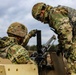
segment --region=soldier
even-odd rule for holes
[[[67,54],[67,58],[66,56],[67,60],[67,64],[69,71],[68,73],[71,75],[76,75],[76,24],[75,26],[76,22],[76,10],[65,6],[60,6],[60,5],[56,7],[53,7],[49,5],[45,5],[47,4],[40,2],[42,3],[38,3],[33,6],[32,10],[32,14],[35,19],[44,23],[48,23],[49,25],[52,29],[58,36],[59,45],[59,49],[63,51],[64,53],[66,50]]]
[[[27,29],[23,24],[16,22],[14,23],[12,23],[9,27],[7,31],[8,37],[4,37],[0,39],[0,56],[6,58],[10,59],[12,63],[23,64],[30,63],[34,62],[30,59],[28,51],[22,46],[26,46],[26,45],[31,37],[35,35],[36,34],[36,30],[34,30],[30,31],[27,35]]]

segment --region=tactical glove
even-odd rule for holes
[[[33,30],[32,30],[28,33],[32,36],[35,36],[37,31],[37,29]]]

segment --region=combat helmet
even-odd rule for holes
[[[23,24],[16,22],[13,23],[8,27],[7,34],[10,34],[15,35],[21,37],[25,37],[27,34],[27,30],[26,26],[23,25]]]
[[[35,19],[40,20],[38,19],[42,9],[43,11],[46,7],[46,4],[41,2],[42,3],[38,3],[33,6],[32,11],[32,15]]]
[[[32,11],[32,16],[36,19],[45,23],[49,22],[48,21],[48,18],[49,14],[48,14],[50,9],[52,9],[52,6],[48,5],[45,5],[47,4],[40,2],[42,3],[38,3],[33,6]],[[45,10],[44,14],[42,15],[44,16],[40,16],[42,10]],[[41,21],[41,19],[42,19],[42,20]]]

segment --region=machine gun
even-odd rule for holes
[[[34,62],[35,60],[38,66],[39,75],[42,75],[41,73],[43,69],[43,62],[45,59],[45,57],[48,51],[52,49],[49,48],[52,46],[52,42],[53,44],[56,39],[55,35],[52,36],[43,46],[42,48],[41,39],[41,32],[39,29],[37,32],[37,51],[35,52],[30,56],[32,60],[33,58]],[[62,53],[59,57],[55,51],[53,53],[51,50],[50,54],[51,52],[50,56],[53,62],[53,66],[56,73],[55,75],[66,75],[66,73],[63,60]],[[44,75],[46,74],[42,74]],[[46,68],[46,67],[45,66],[45,68]],[[46,71],[46,70],[45,69],[45,71]]]
[[[50,49],[52,45],[50,44],[53,44],[56,39],[56,36],[54,34],[43,46],[42,48],[41,41],[41,31],[38,30],[37,33],[37,51],[36,51],[33,53],[32,54],[30,57],[32,57],[30,58],[37,62],[38,66],[41,67],[42,67],[42,62],[44,59],[47,53]]]

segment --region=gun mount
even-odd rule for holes
[[[54,34],[43,46],[42,48],[41,39],[41,31],[39,30],[37,30],[37,51],[33,52],[31,56],[30,57],[38,63],[38,66],[42,60],[46,55],[47,53],[50,49],[52,45],[56,39],[56,36]]]
[[[32,60],[33,58],[34,62],[35,60],[38,65],[38,67],[39,75],[42,75],[40,73],[43,66],[44,66],[43,62],[45,61],[45,56],[46,58],[47,53],[50,49],[52,45],[56,39],[56,36],[54,35],[42,46],[41,42],[42,44],[41,37],[41,31],[39,30],[37,30],[37,51],[33,52],[31,56],[30,56]]]

